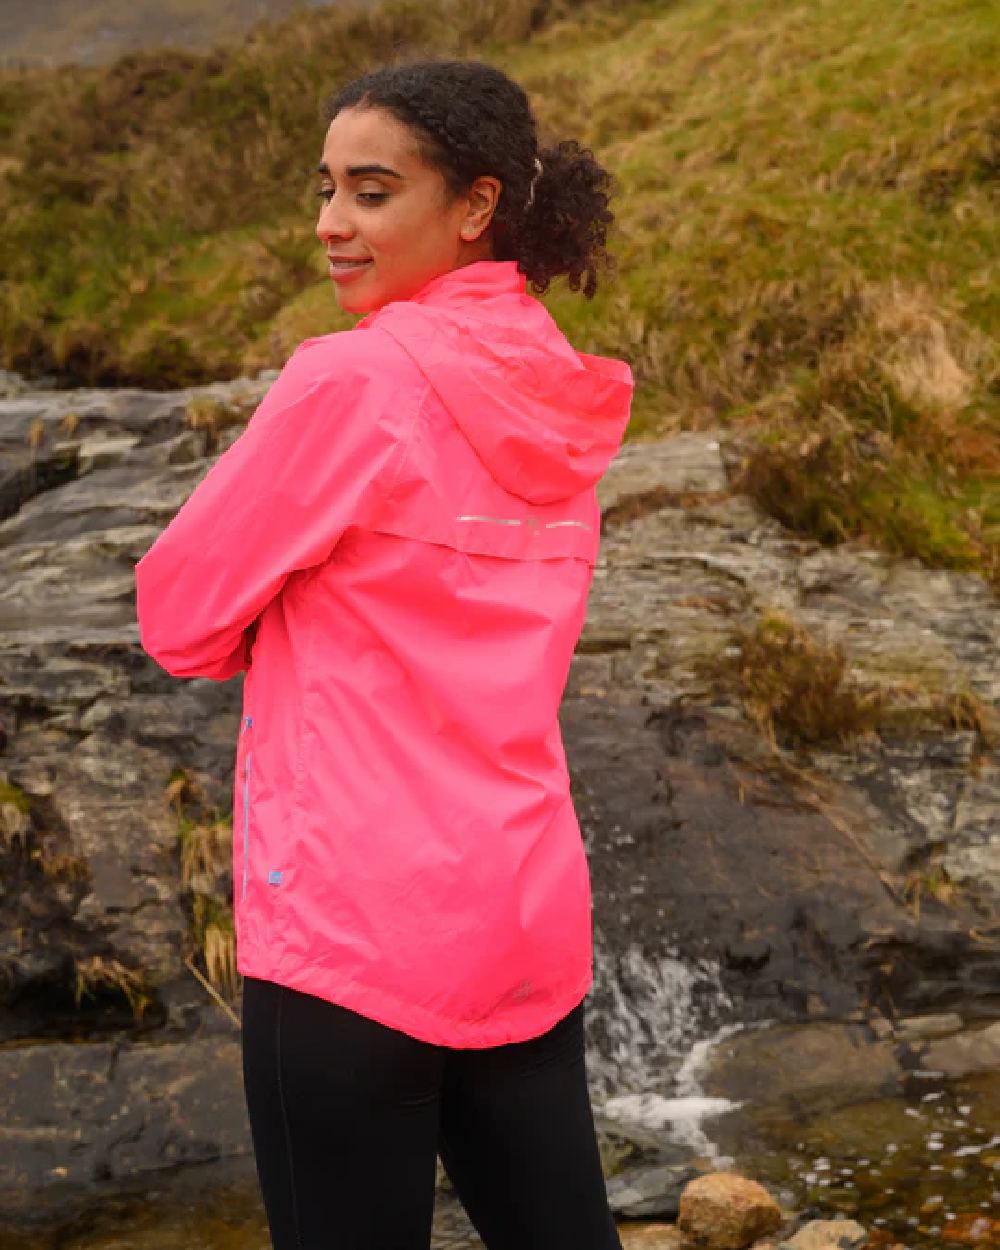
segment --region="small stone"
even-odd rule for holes
[[[970,1030],[939,1040],[929,1042],[921,1053],[921,1063],[926,1067],[940,1071],[949,1077],[958,1078],[976,1072],[990,1072],[1000,1067],[1000,1021],[979,1029]]]
[[[680,1191],[685,1182],[691,1179],[691,1169],[666,1164],[627,1167],[606,1181],[609,1204],[614,1214],[637,1219],[674,1218],[678,1215]]]
[[[904,1018],[896,1022],[895,1034],[899,1040],[910,1041],[944,1036],[959,1031],[963,1025],[962,1017],[956,1013],[942,1013]]]
[[[664,1223],[651,1223],[647,1224],[622,1224],[617,1228],[624,1250],[690,1250],[691,1243],[674,1224]]]
[[[974,1247],[996,1245],[1000,1238],[1000,1219],[971,1212],[958,1214],[954,1220],[949,1222],[947,1235],[947,1239],[950,1244],[964,1245]]]
[[[782,1222],[781,1209],[762,1185],[736,1173],[717,1172],[696,1178],[685,1187],[680,1198],[678,1227],[697,1243],[710,1245],[713,1250],[744,1250],[757,1240],[775,1231]]]
[[[891,1021],[883,1016],[875,1016],[869,1021],[869,1025],[876,1039],[880,1041],[884,1041],[893,1036],[893,1026]]]
[[[782,1244],[782,1250],[851,1250],[852,1247],[861,1246],[867,1238],[867,1233],[861,1225],[851,1220],[834,1220],[826,1221],[818,1220],[809,1222],[792,1237]]]
[[[78,471],[81,476],[86,473],[121,463],[140,443],[139,437],[132,435],[109,436],[103,435],[96,435],[82,441],[79,445],[78,458]]]

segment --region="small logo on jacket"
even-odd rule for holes
[[[532,983],[528,980],[521,980],[513,992],[514,1001],[522,1001],[530,994],[532,987]]]

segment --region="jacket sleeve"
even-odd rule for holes
[[[398,376],[392,386],[393,369],[367,367],[341,348],[298,350],[254,414],[245,431],[215,463],[135,568],[140,645],[168,672],[179,677],[228,678],[249,667],[250,627],[293,571],[324,563],[348,524],[359,520],[389,486],[403,445],[389,416],[398,406]],[[354,337],[350,330],[330,338]]]

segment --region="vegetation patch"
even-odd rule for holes
[[[251,400],[244,401],[237,397],[220,398],[202,394],[189,400],[186,406],[184,421],[189,429],[205,431],[207,436],[207,454],[213,454],[217,449],[221,433],[227,428],[246,424],[256,404]]]
[[[231,901],[231,816],[224,816],[206,804],[200,786],[182,769],[175,769],[164,793],[178,820],[180,873],[185,905],[190,915],[190,927],[183,956],[224,1002],[233,998],[240,988],[236,965],[236,943]]]
[[[77,1008],[84,997],[97,998],[101,992],[111,991],[122,994],[127,999],[135,1020],[141,1020],[146,1009],[153,1000],[146,974],[142,970],[130,969],[118,960],[96,954],[83,959],[74,959],[74,998]]]
[[[772,610],[762,615],[751,629],[738,632],[726,654],[699,663],[700,674],[710,679],[717,690],[734,694],[774,747],[797,749],[830,744],[845,744],[859,736],[883,730],[910,731],[932,727],[973,729],[988,751],[1000,743],[1000,725],[991,709],[972,690],[942,691],[917,681],[867,685],[850,672],[846,652],[840,644],[820,640],[786,614]]]
[[[208,981],[225,999],[230,1000],[238,993],[240,979],[236,967],[236,943],[231,905],[225,903],[214,896],[197,893],[193,897],[193,923],[192,932],[195,944],[203,963]]]
[[[32,826],[30,811],[30,801],[27,795],[9,781],[3,780],[0,784],[0,849],[8,853],[16,849],[23,851],[27,848]]]

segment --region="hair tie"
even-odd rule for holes
[[[535,185],[538,179],[543,174],[543,167],[541,161],[536,157],[534,162],[534,166],[536,171],[531,181],[529,193],[525,207],[527,209],[531,207],[534,201],[535,189]]]

